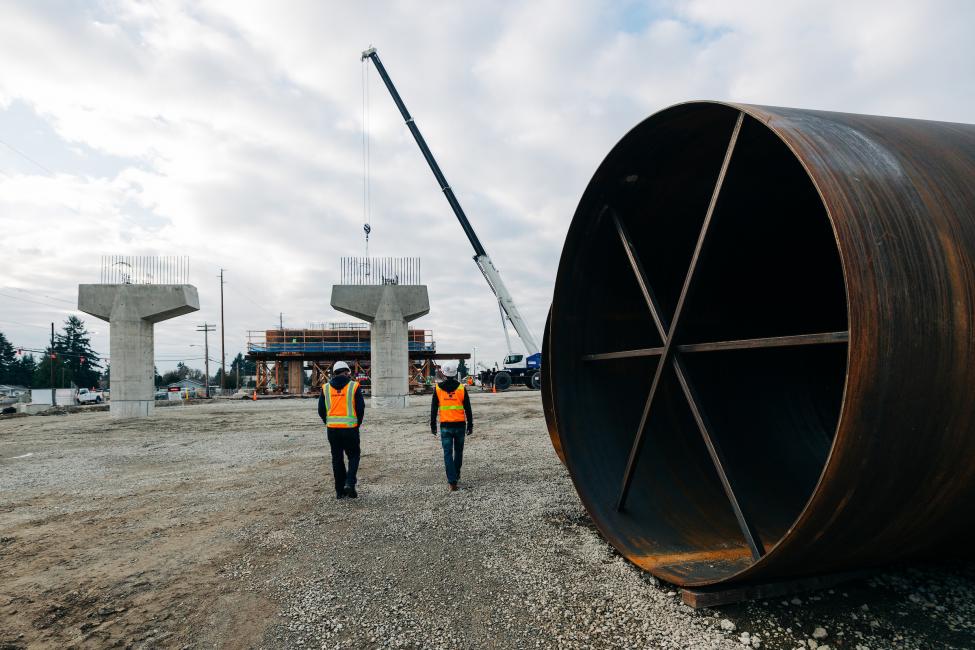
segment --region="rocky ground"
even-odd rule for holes
[[[113,422],[105,412],[0,420],[0,649],[33,647],[568,648],[975,648],[975,565],[964,563],[894,568],[820,593],[694,612],[682,604],[675,590],[632,567],[600,538],[574,494],[570,480],[549,447],[537,392],[474,395],[477,431],[469,441],[461,492],[447,493],[438,443],[428,432],[426,401],[400,413],[369,412],[363,439],[360,500],[334,500],[321,427],[311,400],[225,402],[161,409],[151,422]]]

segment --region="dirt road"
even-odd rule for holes
[[[547,440],[538,393],[475,394],[476,434],[468,443],[461,492],[447,493],[438,441],[429,434],[426,400],[402,412],[367,412],[358,501],[335,501],[322,428],[312,400],[223,402],[158,410],[152,421],[112,421],[106,412],[0,421],[0,648],[54,647],[412,647],[437,648],[610,647],[794,648],[812,641],[831,648],[972,647],[975,604],[971,564],[891,570],[836,590],[793,600],[694,612],[680,604],[675,592],[624,562],[594,531]],[[817,626],[827,635],[812,639]]]

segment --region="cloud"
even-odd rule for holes
[[[200,288],[202,311],[157,327],[157,355],[166,369],[180,357],[198,357],[196,322],[219,320],[218,269],[227,268],[227,356],[243,349],[248,330],[272,326],[280,311],[293,327],[324,320],[348,320],[327,306],[341,255],[362,255],[362,48],[375,44],[447,176],[532,327],[540,338],[565,230],[584,187],[603,156],[633,124],[668,104],[698,97],[973,122],[973,48],[966,32],[975,17],[975,6],[963,1],[787,3],[705,0],[611,3],[591,1],[428,3],[421,12],[413,2],[362,3],[164,2],[117,0],[96,5],[7,4],[0,19],[0,55],[7,64],[0,80],[0,139],[40,163],[41,168],[6,148],[0,157],[0,224],[4,245],[0,271],[0,297],[0,327],[16,344],[42,346],[48,321],[64,319],[79,282],[94,281],[100,253],[190,255],[192,281]],[[369,69],[373,255],[421,255],[433,311],[416,324],[434,330],[440,349],[465,352],[478,345],[480,359],[499,360],[505,352],[495,301],[470,258],[471,250],[377,75]],[[94,324],[96,347],[107,354],[107,329]]]

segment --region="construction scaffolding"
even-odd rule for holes
[[[289,355],[299,356],[311,353],[364,353],[368,356],[370,349],[370,331],[367,323],[322,323],[323,327],[314,329],[283,329],[248,332],[248,353],[271,353],[282,356]],[[408,348],[410,352],[435,352],[432,330],[409,329],[408,334]]]
[[[370,385],[369,377],[371,350],[370,329],[367,323],[314,323],[310,329],[283,328],[248,332],[247,359],[255,361],[257,368],[256,388],[258,393],[317,394],[329,377],[332,364],[340,360],[349,363],[353,375],[368,392]],[[411,392],[421,392],[431,389],[436,372],[436,361],[446,359],[470,359],[470,353],[438,353],[432,330],[408,329],[409,372]],[[311,373],[309,384],[304,386],[304,370]]]

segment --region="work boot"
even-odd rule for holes
[[[451,482],[447,485],[449,485],[449,491],[457,491],[458,487],[456,482]]]
[[[347,497],[355,499],[358,495],[354,486],[345,486],[345,494]]]
[[[336,495],[336,499],[338,500],[343,499],[346,497],[346,493],[343,491],[337,491]]]

